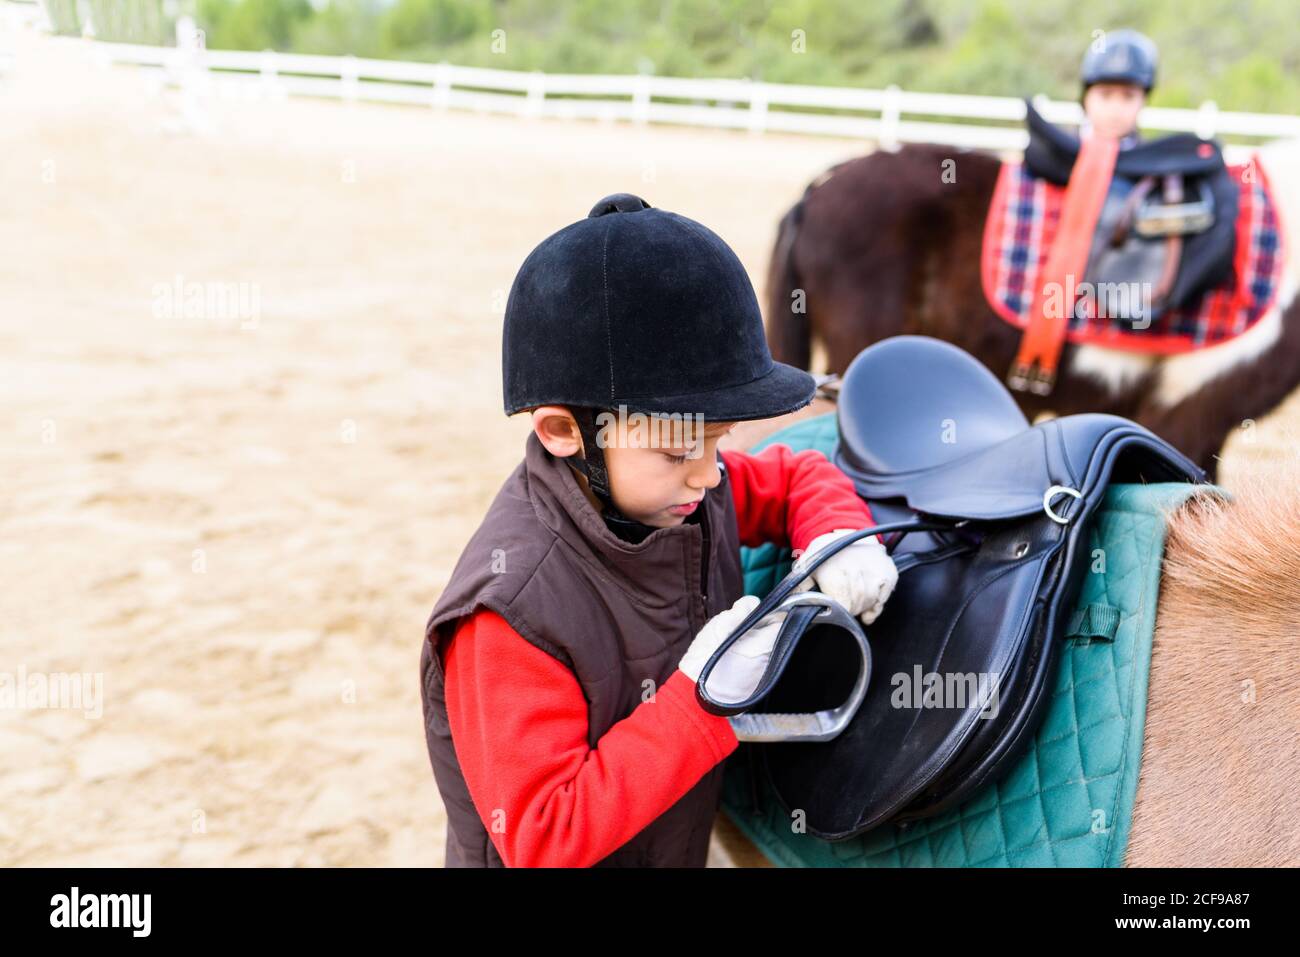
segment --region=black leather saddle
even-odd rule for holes
[[[1043,713],[1063,631],[1093,556],[1086,553],[1088,525],[1110,482],[1205,481],[1202,470],[1163,440],[1130,420],[1103,414],[1072,415],[1030,426],[1000,381],[975,359],[948,343],[924,337],[900,336],[879,342],[862,351],[845,373],[838,406],[839,441],[833,458],[868,502],[881,531],[900,530],[901,539],[886,534],[901,577],[881,616],[869,627],[871,684],[856,711],[831,741],[744,745],[788,811],[804,811],[809,833],[830,840],[851,838],[884,823],[927,817],[950,808],[1002,774],[1034,735]],[[840,632],[782,647],[760,691],[747,703],[755,713],[804,714],[827,710],[849,697],[863,667],[853,637]],[[789,593],[790,575],[768,598]]]

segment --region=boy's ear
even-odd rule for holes
[[[581,435],[576,421],[569,410],[561,406],[542,406],[532,412],[533,430],[545,448],[554,456],[564,458],[575,454],[582,450]]]

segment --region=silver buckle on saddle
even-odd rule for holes
[[[1065,494],[1077,499],[1083,499],[1083,494],[1079,491],[1070,487],[1059,485],[1053,485],[1045,491],[1043,498],[1043,509],[1050,519],[1062,525],[1069,525],[1069,519],[1060,516],[1053,511],[1051,504],[1052,500],[1058,495]]]
[[[1153,238],[1200,233],[1212,226],[1215,218],[1213,195],[1203,179],[1196,182],[1197,194],[1196,199],[1179,202],[1162,202],[1154,198],[1143,201],[1135,219],[1133,229],[1136,234],[1145,238]]]

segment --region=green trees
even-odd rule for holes
[[[315,10],[306,0],[239,0],[233,3],[226,0],[200,0],[196,19],[207,34],[207,45],[214,48],[247,49],[289,49],[294,39],[295,28],[314,16]]]

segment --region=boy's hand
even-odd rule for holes
[[[776,639],[787,612],[778,612],[766,616],[751,628],[733,644],[717,663],[709,676],[707,687],[712,699],[725,703],[742,701],[752,694],[766,669]],[[732,633],[760,602],[758,596],[746,595],[737,600],[731,608],[712,617],[697,634],[679,664],[679,669],[697,683],[704,665],[726,637]]]
[[[820,591],[838,602],[865,624],[870,624],[878,617],[897,582],[898,573],[893,561],[877,537],[873,536],[849,545],[823,563],[796,587],[796,592],[812,589],[814,581]],[[811,541],[806,550],[792,566],[792,570],[801,570],[810,564],[809,559],[829,544],[854,531],[850,529],[839,529],[819,536]]]

